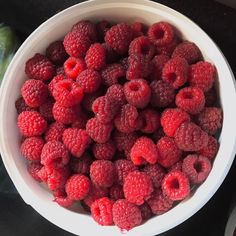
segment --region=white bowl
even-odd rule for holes
[[[222,131],[220,137],[220,149],[214,162],[212,170],[208,178],[197,190],[191,198],[182,202],[164,215],[154,217],[142,225],[133,229],[127,233],[127,236],[150,236],[158,234],[174,227],[190,217],[200,209],[213,195],[219,187],[227,174],[234,158],[236,147],[236,111],[233,107],[233,104],[236,100],[236,94],[233,74],[226,60],[221,52],[212,40],[195,24],[190,20],[181,14],[171,9],[160,4],[144,0],[124,0],[116,1],[101,0],[97,1],[91,1],[79,4],[65,10],[51,18],[34,31],[19,49],[7,70],[1,87],[0,98],[0,144],[3,161],[10,176],[17,189],[25,202],[31,206],[44,217],[56,225],[68,231],[81,236],[93,235],[100,236],[106,236],[108,235],[117,236],[122,234],[116,226],[102,227],[96,224],[89,215],[75,212],[61,207],[52,201],[52,194],[33,180],[26,170],[25,160],[21,156],[19,148],[20,140],[20,135],[16,126],[17,115],[14,104],[20,93],[20,88],[25,80],[24,65],[27,59],[31,57],[37,52],[43,52],[49,43],[55,40],[62,38],[69,30],[73,24],[82,19],[89,19],[93,20],[106,19],[113,21],[124,21],[131,22],[135,20],[139,20],[149,25],[160,20],[165,20],[176,26],[182,33],[184,38],[194,41],[199,47],[203,53],[205,59],[211,61],[216,67],[218,71],[220,100],[224,114],[224,119]]]

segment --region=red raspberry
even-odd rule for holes
[[[65,61],[64,66],[65,74],[70,78],[74,80],[75,80],[80,73],[86,69],[86,65],[84,59],[80,58],[70,57]]]
[[[128,57],[124,57],[126,58],[121,58],[120,61],[121,66],[122,65],[125,70],[127,70],[129,66],[128,59]]]
[[[210,134],[215,134],[219,128],[220,129],[222,126],[222,111],[220,108],[214,107],[206,107],[197,117],[197,122],[202,129]]]
[[[91,142],[91,140],[89,136],[86,131],[81,129],[75,128],[68,128],[63,132],[63,136],[62,138],[65,145],[74,156],[78,158],[81,157],[84,152],[88,147]]]
[[[149,205],[145,202],[145,203],[140,206],[139,207],[139,208],[141,212],[142,220],[145,221],[151,218],[153,215],[152,211]]]
[[[70,163],[69,162],[71,170],[75,173],[85,174],[89,174],[90,166],[93,161],[92,156],[91,158],[90,154],[85,152],[79,159],[77,158],[71,158]]]
[[[93,162],[90,167],[90,177],[93,183],[101,187],[111,187],[115,181],[115,168],[114,164],[110,161],[106,160],[97,160]]]
[[[105,50],[106,63],[109,64],[117,62],[119,60],[120,56],[116,51],[114,51],[110,45],[106,43],[103,43],[102,45]]]
[[[47,48],[46,51],[46,55],[54,64],[58,65],[62,65],[64,63],[68,56],[65,50],[63,45],[63,41],[58,40],[60,41],[55,41],[50,44]]]
[[[153,164],[155,164],[157,161],[159,157],[159,155],[156,146],[151,139],[144,136],[140,137],[140,139],[139,137],[133,146],[130,153],[131,157],[131,159],[135,165],[140,165],[148,163]]]
[[[174,135],[179,126],[184,122],[190,121],[190,117],[189,114],[182,110],[178,108],[168,108],[163,111],[161,117],[161,124],[166,135],[170,137],[174,137]]]
[[[40,179],[42,181],[46,183],[47,183],[48,175],[47,170],[46,172],[46,167],[42,165],[41,164],[42,168],[38,171],[37,170],[37,175]],[[51,173],[53,169],[54,168],[52,168]]]
[[[113,127],[113,125],[111,124],[104,124],[100,123],[98,119],[96,118],[92,118],[88,120],[86,126],[86,130],[90,137],[96,142],[100,143],[104,143],[108,141],[110,139],[110,135],[112,131]]]
[[[161,190],[158,190],[152,194],[151,198],[147,200],[147,202],[151,209],[152,213],[156,215],[160,215],[163,214],[171,209],[173,204],[173,201],[169,199],[165,196],[163,194]]]
[[[113,224],[112,209],[114,202],[114,201],[106,197],[102,197],[104,198],[100,198],[94,201],[91,206],[91,214],[94,220],[99,224],[103,226],[107,225],[111,225]]]
[[[188,65],[187,61],[183,58],[179,57],[175,57],[166,62],[165,64],[162,71],[162,79],[166,82],[170,84],[173,88],[177,89],[182,86],[187,82],[188,78]]]
[[[35,111],[24,111],[18,116],[18,120],[17,124],[20,131],[22,135],[26,137],[42,135],[45,131],[47,127],[47,123],[45,119],[39,113]]]
[[[168,60],[169,62],[169,57],[166,55],[160,54],[162,55],[156,55],[152,60],[152,62],[154,66],[153,72],[151,76],[152,80],[160,80],[162,76],[162,71],[164,66],[167,62]]]
[[[65,75],[64,67],[62,65],[61,67],[57,67],[56,70],[56,75]]]
[[[200,155],[199,156],[194,154],[193,155],[189,155],[185,158],[184,158],[182,166],[182,170],[188,177],[192,184],[200,184],[205,181],[205,180],[208,176],[211,170],[211,163],[208,158]]]
[[[155,47],[150,41],[147,36],[141,36],[136,38],[130,43],[129,48],[129,55],[136,54],[140,54],[145,56],[150,60],[154,56],[155,52]]]
[[[51,94],[52,94],[55,86],[58,82],[66,79],[66,76],[61,74],[59,75],[57,75],[54,77],[53,78],[48,85],[48,88]]]
[[[68,179],[66,183],[65,190],[69,198],[73,200],[81,200],[85,198],[88,194],[90,189],[91,182],[90,182],[89,178],[84,175],[80,174],[74,174]]]
[[[127,82],[124,85],[124,93],[129,104],[130,104],[138,108],[142,108],[146,107],[150,100],[151,96],[151,90],[146,80],[142,79],[134,79],[134,80]]]
[[[119,199],[121,200],[118,200],[114,203],[112,211],[114,224],[120,228],[122,230],[127,230],[127,231],[141,224],[142,220],[141,212],[139,208],[135,205],[131,203],[124,199]]]
[[[116,150],[116,147],[113,141],[111,140],[108,141],[108,142],[100,144],[101,143],[94,143],[92,150],[95,157],[96,158],[102,160],[111,160],[115,154]]]
[[[175,36],[172,41],[172,42],[166,45],[162,46],[157,46],[156,50],[158,54],[167,55],[165,56],[171,57],[172,54],[177,45],[179,44],[181,40],[177,37]]]
[[[178,162],[171,166],[168,170],[171,171],[182,171],[182,164],[183,162],[182,161],[178,161]]]
[[[203,94],[205,94],[205,106],[208,107],[213,106],[217,101],[217,96],[216,92],[214,88],[211,89]]]
[[[103,83],[109,87],[113,85],[118,83],[118,80],[120,80],[124,78],[126,73],[122,65],[115,63],[117,64],[112,64],[108,65],[101,71],[101,75],[103,80]]]
[[[41,155],[41,164],[45,165],[46,166],[51,166],[59,168],[65,166],[69,161],[69,153],[65,146],[65,145],[58,141],[48,141],[43,147]]]
[[[175,96],[175,92],[173,88],[167,83],[162,80],[155,80],[151,82],[150,86],[152,95],[151,96],[151,102],[152,106],[157,107],[165,107],[171,104],[174,100]]]
[[[123,199],[124,197],[123,187],[120,185],[113,185],[110,189],[110,190],[109,194],[111,199],[116,200]]]
[[[144,23],[138,22],[133,22],[131,25],[132,31],[133,29],[134,38],[141,36],[144,36],[142,35],[146,34],[146,30],[144,25],[142,24]]]
[[[34,111],[35,109],[30,107],[27,105],[22,97],[21,97],[17,99],[15,103],[15,107],[17,111],[18,115],[19,114],[24,111]]]
[[[146,173],[151,178],[153,185],[155,188],[159,188],[161,185],[162,180],[165,175],[165,171],[160,165],[156,164],[154,165],[146,165],[143,170],[145,174]]]
[[[46,142],[53,141],[58,141],[62,142],[62,135],[65,129],[65,127],[62,123],[56,122],[55,122],[51,124],[46,132],[44,136]]]
[[[164,46],[170,44],[174,39],[174,31],[173,26],[166,22],[157,22],[159,23],[155,23],[149,27],[148,32],[148,36],[151,42],[157,46]]]
[[[189,196],[190,192],[190,188],[189,181],[185,173],[178,171],[171,171],[165,176],[162,182],[162,190],[164,195],[171,200],[174,201],[182,200],[188,196]]]
[[[89,69],[101,70],[105,65],[106,63],[106,53],[104,48],[101,44],[97,43],[93,44],[92,44],[86,54],[85,59],[86,64]]]
[[[129,45],[133,38],[133,32],[131,28],[128,24],[124,23],[119,23],[119,24],[112,26],[106,33],[105,38],[105,42],[111,46],[118,54],[124,54],[128,51]]]
[[[49,94],[47,86],[41,81],[40,80],[30,79],[31,80],[26,80],[21,89],[21,93],[23,98],[24,98],[25,103],[29,106],[35,108],[40,106],[46,101]]]
[[[34,179],[35,180],[38,182],[42,182],[41,178],[38,176],[38,172],[40,171],[43,166],[44,165],[39,164],[41,163],[34,162],[30,162],[29,164],[28,162],[27,169],[29,173]]]
[[[205,92],[210,90],[211,89],[216,78],[216,70],[215,66],[208,62],[202,61],[201,61],[197,63],[191,66],[190,65],[189,76],[189,82],[191,86],[194,86],[200,88]]]
[[[154,142],[156,142],[161,138],[165,136],[165,134],[162,128],[159,129],[153,133],[152,138]]]
[[[60,206],[65,207],[66,207],[66,208],[71,206],[72,205],[74,201],[67,196],[66,195],[65,191],[63,189],[63,192],[60,188],[59,190],[56,190],[53,194],[54,198],[55,197],[53,201],[60,205]],[[61,193],[62,191],[62,195]]]
[[[111,86],[107,89],[106,96],[112,103],[116,103],[119,106],[123,106],[126,102],[126,98],[124,92],[123,86],[119,84],[115,84]]]
[[[92,105],[95,99],[100,96],[103,95],[103,91],[101,90],[99,90],[94,93],[89,94],[85,94],[84,98],[82,102],[82,104],[85,109],[86,110],[90,112],[91,110],[92,112]]]
[[[123,188],[125,197],[128,201],[137,205],[141,205],[145,202],[144,201],[150,198],[151,194],[153,191],[153,187],[151,179],[146,173],[137,171],[132,171],[134,172],[130,172],[125,179],[124,182]]]
[[[191,114],[196,114],[201,112],[204,107],[205,103],[205,98],[204,94],[202,90],[196,87],[187,87],[180,89],[176,96],[175,102],[177,106],[178,107],[182,109]]]
[[[201,60],[202,59],[202,55],[200,50],[197,45],[192,42],[184,41],[177,46],[173,52],[172,57],[173,58],[177,57],[181,57],[185,59],[186,59],[189,64],[193,64]]]
[[[41,157],[41,153],[44,145],[44,140],[42,138],[38,137],[29,137],[31,138],[26,138],[22,144],[21,145],[21,152],[24,157],[30,161],[40,161]]]
[[[42,116],[48,121],[49,121],[49,122],[54,120],[54,119],[53,115],[52,110],[54,103],[55,102],[51,99],[47,99],[49,100],[43,104],[39,107],[39,111]]]
[[[110,21],[109,23],[107,20],[101,20],[103,21],[99,21],[96,25],[96,28],[99,41],[100,42],[104,42],[104,37],[106,33],[111,27]]]
[[[54,76],[55,72],[55,68],[53,64],[48,60],[48,58],[41,54],[38,53],[36,54],[26,62],[25,67],[25,72],[27,76],[31,79],[44,80],[42,81],[49,80]]]
[[[145,133],[152,133],[159,129],[160,125],[160,116],[158,112],[153,109],[145,109],[147,110],[143,110],[140,114],[143,120],[143,125],[141,131]]]
[[[90,116],[86,113],[82,112],[79,112],[81,113],[77,116],[77,120],[74,122],[73,122],[71,126],[73,127],[71,128],[75,128],[84,129],[86,128],[87,119],[88,120]]]

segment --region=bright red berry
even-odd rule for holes
[[[147,110],[143,110],[140,114],[142,118],[143,122],[143,127],[142,125],[141,131],[145,133],[154,133],[158,128],[159,130],[160,124],[160,116],[158,112],[153,109],[145,109]]]
[[[46,142],[53,141],[58,141],[62,142],[62,135],[64,131],[66,128],[64,124],[57,122],[55,122],[51,124],[48,129],[45,133],[44,137]]]
[[[109,194],[111,199],[116,200],[123,199],[124,197],[123,187],[120,185],[113,185],[110,189]]]
[[[42,182],[41,178],[39,177],[38,173],[41,169],[44,166],[37,162],[29,162],[27,166],[27,169],[29,173],[34,179],[35,180],[38,182]]]
[[[35,111],[35,108],[30,107],[27,105],[22,97],[21,97],[17,99],[15,103],[15,107],[17,111],[17,114],[19,114],[24,111]]]
[[[70,57],[64,62],[64,67],[65,73],[68,77],[74,80],[76,80],[76,79],[80,73],[86,69],[86,65],[84,59],[80,58]]]
[[[122,85],[118,84],[115,84],[111,86],[107,89],[106,96],[111,102],[111,103],[115,104],[114,103],[118,105],[116,106],[123,106],[126,102],[126,98],[124,93],[124,89]]]
[[[53,78],[48,85],[48,88],[51,94],[53,93],[53,90],[55,86],[59,81],[67,79],[66,78],[66,76],[61,74],[59,75],[57,75],[53,77]]]
[[[116,150],[116,147],[113,141],[111,140],[108,141],[108,142],[100,144],[101,143],[94,143],[92,149],[93,153],[95,157],[96,158],[102,160],[111,160],[115,154]]]

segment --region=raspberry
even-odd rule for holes
[[[175,96],[175,92],[173,88],[167,83],[162,80],[155,80],[151,82],[150,86],[152,95],[151,96],[151,102],[152,106],[157,107],[165,107],[171,104],[174,100]]]
[[[80,112],[80,114],[78,116],[76,121],[72,123],[71,127],[72,125],[72,129],[73,128],[85,129],[86,127],[87,120],[88,120],[90,116],[86,113],[82,112]]]
[[[62,65],[61,67],[57,67],[56,70],[56,75],[65,75],[64,67]]]
[[[84,152],[88,147],[91,141],[89,136],[86,131],[81,129],[75,128],[68,128],[63,132],[63,136],[62,138],[65,145],[74,156],[78,158],[81,157]]]
[[[49,121],[49,122],[54,120],[54,119],[53,115],[52,110],[54,103],[55,102],[51,99],[49,99],[49,100],[40,106],[39,109],[40,114],[48,121]]]
[[[182,171],[182,164],[183,162],[182,161],[178,161],[178,162],[171,166],[168,170],[171,171]]]
[[[164,66],[167,62],[168,60],[169,62],[169,57],[166,55],[160,54],[162,55],[156,55],[152,60],[152,62],[154,66],[153,72],[151,76],[152,76],[152,80],[160,80],[162,76],[162,71]]]
[[[156,50],[158,54],[163,55],[167,55],[165,56],[171,57],[172,54],[177,45],[179,44],[181,40],[177,37],[175,36],[172,41],[172,42],[166,45],[162,46],[157,46]]]
[[[161,124],[166,135],[170,137],[174,137],[174,135],[179,126],[184,122],[190,121],[190,117],[189,114],[182,110],[178,108],[168,108],[163,111],[161,117]]]
[[[111,86],[107,89],[106,96],[111,102],[111,103],[115,103],[119,106],[123,106],[126,102],[126,98],[124,92],[123,86],[119,84],[115,84]]]
[[[164,195],[171,200],[174,201],[182,200],[187,197],[190,193],[190,188],[189,181],[185,173],[178,171],[171,171],[165,176],[162,182],[162,190]]]
[[[122,55],[124,54],[128,51],[129,45],[133,38],[133,32],[131,28],[128,24],[124,23],[120,23],[111,27],[106,33],[105,38],[104,38],[106,43],[110,45],[117,53]]]
[[[142,220],[145,221],[151,218],[153,214],[152,215],[152,211],[149,205],[145,202],[145,203],[140,206],[139,207],[139,208],[141,212]]]
[[[151,42],[157,46],[164,46],[170,44],[174,39],[174,30],[172,26],[169,23],[165,22],[157,22],[159,23],[155,23],[149,27],[148,32],[148,36]]]
[[[202,61],[201,61],[197,63],[191,66],[190,65],[189,76],[189,82],[191,86],[194,86],[200,88],[205,92],[210,90],[211,89],[216,78],[216,70],[215,66],[208,62]]]
[[[161,138],[165,136],[165,134],[162,128],[159,129],[153,133],[152,138],[154,142],[156,142]]]
[[[69,207],[73,204],[74,201],[68,197],[63,195],[61,196],[56,196],[53,201],[60,205],[60,206],[68,208]],[[60,189],[59,191],[61,191]]]
[[[125,179],[124,182],[123,188],[125,197],[128,201],[137,205],[141,205],[145,202],[144,201],[150,198],[151,194],[153,191],[153,187],[151,179],[146,173],[137,171],[132,171],[134,172],[130,172]]]
[[[116,51],[114,51],[110,45],[106,43],[103,43],[102,45],[105,50],[106,63],[109,64],[116,62],[119,60],[120,56]]]
[[[34,111],[35,109],[30,107],[27,105],[22,97],[21,97],[17,99],[15,103],[15,107],[17,111],[18,115],[19,114],[24,111]]]
[[[110,190],[109,194],[111,199],[116,200],[123,199],[124,197],[123,187],[120,185],[113,185],[110,189]]]
[[[122,230],[127,230],[127,231],[141,224],[142,220],[141,212],[139,208],[135,205],[131,203],[124,199],[120,199],[115,202],[112,209],[113,218],[114,224],[120,228]]]
[[[131,159],[135,165],[140,165],[148,163],[153,164],[155,164],[157,161],[159,157],[159,155],[156,146],[151,139],[144,136],[138,138],[132,148],[131,151],[130,156],[131,154]]]
[[[217,95],[215,89],[213,88],[209,90],[210,91],[205,92],[205,106],[208,107],[212,106],[216,103],[217,99]]]
[[[66,76],[64,75],[57,75],[54,77],[53,78],[48,85],[48,88],[51,94],[52,94],[55,86],[58,82],[66,79]]]
[[[197,117],[197,122],[202,129],[210,134],[215,134],[219,128],[220,129],[222,126],[222,111],[220,108],[214,107],[206,107]]]
[[[162,138],[157,142],[157,148],[159,153],[158,162],[158,163],[164,167],[168,168],[179,161],[182,155],[182,151],[180,150],[176,144],[174,139],[166,136]]]
[[[99,122],[97,118],[92,118],[88,120],[86,126],[86,130],[90,137],[96,142],[100,143],[104,143],[108,141],[110,137],[111,132],[113,128],[113,125],[111,124],[103,124]]]
[[[47,123],[46,121],[38,112],[34,111],[24,111],[18,116],[18,120],[17,124],[20,131],[22,135],[26,137],[42,135],[45,131],[47,127]]]
[[[186,59],[189,64],[193,64],[201,60],[202,59],[202,55],[200,50],[197,46],[197,45],[192,42],[184,41],[177,46],[173,52],[172,57],[173,58],[177,57],[181,57],[185,59]]]
[[[106,197],[102,197],[104,198],[100,198],[94,201],[91,206],[91,214],[94,220],[99,224],[104,226],[107,225],[111,225],[113,224],[112,209],[114,202],[114,201]]]
[[[145,26],[140,22],[133,22],[131,25],[132,31],[133,29],[134,38],[141,36],[144,36],[142,35],[146,34]]]
[[[42,181],[40,177],[38,176],[38,172],[40,171],[43,166],[39,163],[35,162],[30,162],[32,163],[28,163],[27,168],[27,169],[29,173],[34,179],[35,180],[38,182],[41,182]]]
[[[55,68],[53,64],[48,60],[48,58],[41,54],[38,53],[36,54],[26,62],[25,67],[25,72],[27,76],[31,79],[44,80],[42,81],[49,80],[54,76],[55,72]]]
[[[125,83],[124,86],[124,92],[126,99],[128,102],[130,104],[138,108],[142,108],[146,107],[150,100],[151,96],[151,90],[146,80],[142,79],[136,79]]]
[[[76,58],[80,57],[84,57],[91,44],[91,40],[84,34],[77,30],[73,30],[68,33],[67,34],[64,38],[63,44],[67,53],[72,57],[76,57]]]
[[[58,65],[62,65],[64,63],[68,56],[65,50],[63,45],[63,41],[58,40],[60,41],[55,41],[50,44],[47,48],[46,51],[46,55],[54,64]]]
[[[165,196],[163,194],[161,191],[162,190],[158,190],[152,194],[151,198],[147,200],[147,202],[151,209],[152,213],[156,215],[160,215],[163,214],[171,209],[173,204],[173,201],[169,199]]]
[[[121,66],[122,65],[125,70],[127,70],[129,66],[128,59],[128,57],[124,57],[126,58],[121,58],[120,61]]]
[[[51,166],[59,168],[65,166],[69,161],[69,153],[65,146],[65,145],[58,141],[48,141],[43,147],[41,155],[41,164],[45,165],[46,166]]]
[[[188,177],[192,184],[200,184],[205,181],[205,180],[208,176],[211,170],[211,163],[207,157],[195,155],[193,154],[194,155],[189,155],[185,158],[184,158],[182,166],[182,170]]]
[[[86,69],[86,65],[84,59],[72,57],[70,57],[65,61],[64,66],[65,74],[70,78],[74,80],[75,80],[80,73]]]
[[[101,44],[97,43],[93,44],[92,44],[86,54],[85,59],[86,64],[89,69],[101,70],[105,65],[106,63],[106,53],[104,48]]]
[[[115,154],[116,150],[116,147],[113,141],[109,140],[108,142],[100,144],[98,143],[94,143],[92,150],[95,157],[96,158],[102,160],[111,160]]]
[[[120,64],[114,63],[116,64],[111,64],[106,66],[101,72],[102,80],[103,78],[103,83],[109,87],[113,85],[118,83],[118,80],[125,78],[126,73],[122,65]]]
[[[166,82],[170,84],[173,88],[177,89],[182,86],[187,82],[188,78],[188,65],[187,61],[183,58],[179,57],[174,57],[165,63],[165,64],[162,71],[162,79]]]
[[[162,180],[165,175],[165,171],[160,165],[156,164],[154,165],[146,165],[143,170],[143,172],[147,174],[151,179],[154,187],[157,188],[159,188],[161,185]]]
[[[82,101],[83,97],[83,89],[75,82],[68,79],[64,80],[62,80],[55,84],[53,91],[53,96],[58,103],[65,107],[70,107],[80,103]]]
[[[99,21],[96,25],[96,28],[99,41],[99,42],[103,42],[104,41],[104,37],[107,31],[111,28],[111,24],[106,20],[101,20],[103,21]]]
[[[113,184],[115,180],[115,168],[114,164],[110,161],[106,160],[97,160],[93,162],[90,167],[90,177],[93,183],[101,187],[111,187]]]
[[[81,200],[85,198],[88,194],[90,189],[90,183],[91,185],[89,178],[84,175],[80,174],[74,174],[68,179],[65,186],[65,190],[69,198],[73,200]]]
[[[205,98],[204,94],[202,90],[196,87],[186,87],[179,90],[179,91],[176,96],[175,101],[176,105],[180,108],[191,114],[197,114],[201,112],[204,107],[205,103]]]
[[[154,56],[155,52],[155,47],[146,36],[141,36],[136,38],[130,43],[129,48],[129,55],[136,54],[140,54],[145,56],[150,60]]]
[[[46,183],[47,183],[48,175],[47,170],[46,172],[46,167],[42,165],[41,164],[42,168],[38,171],[37,170],[37,175],[39,179],[40,177],[40,180]],[[54,168],[52,168],[51,173],[53,169]]]
[[[85,109],[85,110],[90,111],[92,111],[92,105],[95,99],[103,94],[103,91],[101,90],[99,90],[94,93],[89,94],[85,94],[84,98],[82,102],[82,104]]]
[[[33,79],[29,79],[31,80],[26,80],[21,89],[21,93],[23,98],[24,98],[25,103],[29,106],[35,108],[40,106],[46,101],[49,94],[47,87],[42,81]]]
[[[195,124],[191,122],[184,122],[186,123],[182,123],[175,133],[175,141],[177,145],[181,150],[188,151],[197,151],[207,146],[208,141],[208,137],[207,133],[203,131],[200,127]]]
[[[55,122],[51,124],[46,132],[44,136],[46,142],[53,141],[58,141],[62,142],[62,135],[65,129],[65,127],[62,123],[56,122]]]
[[[21,145],[21,152],[24,157],[30,161],[40,161],[41,157],[40,159],[41,154],[44,144],[44,140],[42,138],[38,137],[29,137],[31,138],[26,138],[22,144]]]
[[[145,109],[147,110],[143,110],[140,114],[143,120],[143,125],[141,131],[145,133],[152,133],[156,131],[160,126],[160,116],[158,112],[153,109]]]
[[[69,162],[71,170],[75,173],[85,174],[89,174],[89,172],[90,166],[93,160],[91,156],[89,156],[91,155],[85,152],[79,159],[77,158],[71,158],[70,163]]]

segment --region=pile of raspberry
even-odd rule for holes
[[[37,53],[25,63],[26,80],[21,87],[21,96],[15,103],[18,114],[18,127],[22,135],[21,144],[21,154],[28,162],[28,172],[36,181],[44,183],[53,193],[55,202],[64,207],[70,207],[79,200],[84,209],[88,210],[99,225],[116,225],[123,230],[129,230],[141,224],[153,216],[165,213],[182,200],[191,196],[191,190],[205,181],[211,170],[213,161],[217,153],[219,145],[216,137],[222,125],[222,110],[217,105],[217,98],[214,86],[217,75],[215,66],[204,60],[200,50],[196,44],[180,38],[173,26],[166,22],[158,22],[148,27],[139,22],[131,24],[121,23],[113,25],[105,20],[95,24],[87,20],[76,23],[63,39],[51,43],[43,54]]]

